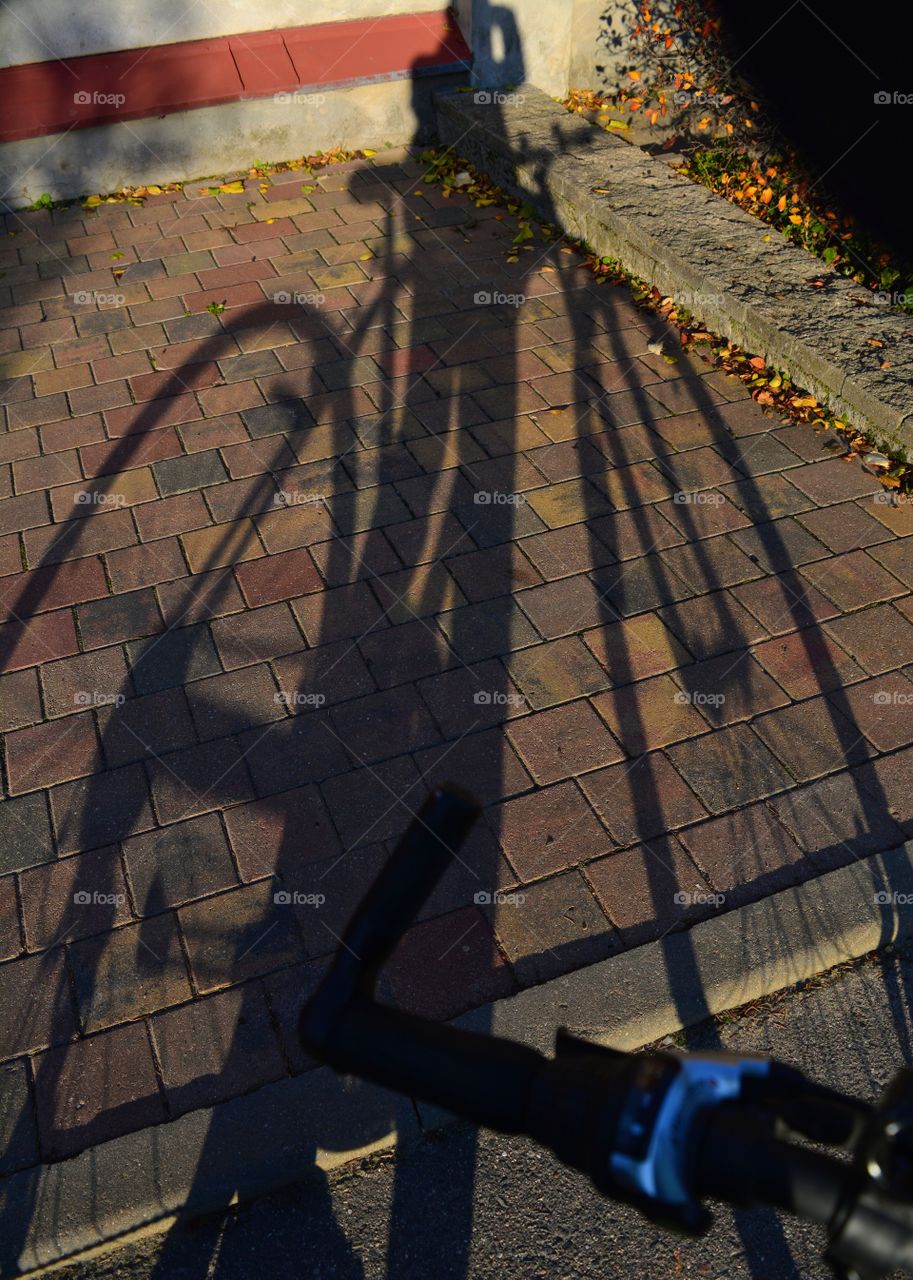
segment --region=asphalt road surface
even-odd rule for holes
[[[668,1237],[635,1214],[603,1200],[582,1176],[566,1169],[530,1142],[477,1133],[463,1126],[448,1129],[402,1158],[373,1159],[330,1178],[323,1188],[301,1187],[161,1236],[146,1236],[107,1254],[58,1270],[57,1280],[308,1280],[458,1280],[481,1277],[503,1280],[678,1280],[819,1280],[832,1274],[820,1260],[821,1232],[765,1211],[716,1211],[712,1233],[697,1241]],[[689,1035],[690,1047],[722,1046],[774,1055],[841,1089],[874,1099],[902,1062],[912,1062],[908,991],[913,990],[913,957],[907,952],[864,961],[700,1027]]]

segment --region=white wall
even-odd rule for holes
[[[293,0],[272,0],[264,6],[248,0],[81,0],[5,0],[0,7],[0,67],[60,58],[279,28],[414,12],[438,11],[446,7],[445,0],[308,0],[307,5]]]

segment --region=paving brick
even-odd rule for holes
[[[440,734],[417,692],[411,688],[399,688],[370,695],[336,707],[331,713],[334,728],[343,745],[357,759],[365,763],[385,759],[401,751],[410,751],[431,745],[440,740]]]
[[[789,478],[817,504],[821,505],[846,499],[862,497],[879,492],[881,488],[879,481],[872,475],[862,469],[854,458],[848,463],[838,458],[794,469]]]
[[[110,552],[106,560],[113,590],[118,593],[132,591],[182,577],[186,574],[186,567],[177,538],[170,538]]]
[[[828,554],[827,548],[794,518],[786,517],[732,532],[732,540],[761,568],[769,573],[788,571],[798,566],[825,558]]]
[[[205,748],[195,747],[186,748],[147,763],[152,794],[156,811],[161,821],[169,823],[252,798],[251,787],[241,754],[232,739],[224,739],[207,744]]]
[[[525,887],[519,894],[502,894],[504,900],[488,909],[491,925],[522,987],[552,979],[567,971],[605,958],[619,948],[619,940],[579,872],[571,871]]]
[[[400,561],[382,530],[370,530],[345,539],[337,538],[327,542],[316,543],[310,547],[310,552],[329,588],[364,580],[370,580],[380,575],[389,574],[400,567]]]
[[[211,517],[202,496],[197,493],[185,493],[140,506],[136,511],[136,519],[141,539],[145,541],[160,539],[205,527],[211,523]]]
[[[835,706],[823,697],[807,699],[799,704],[774,711],[753,721],[752,727],[798,781],[803,782],[865,760],[872,754],[872,750],[856,726]]]
[[[0,1158],[0,1169],[5,1174],[33,1166],[40,1160],[37,1143],[37,1130],[33,1100],[30,1092],[26,1059],[4,1065],[0,1074],[0,1086],[3,1090],[4,1106],[2,1114],[0,1136],[3,1146],[3,1154]]]
[[[814,626],[758,645],[753,651],[758,661],[793,698],[804,698],[861,679],[864,672],[835,641]]]
[[[731,908],[765,894],[776,892],[800,879],[803,871],[803,852],[765,804],[760,803],[688,828],[678,836],[713,888],[725,896],[725,908]]]
[[[870,554],[880,564],[908,587],[913,587],[913,544],[903,539],[882,546],[872,547]]]
[[[263,605],[321,590],[322,582],[319,573],[305,548],[267,556],[240,566],[235,571],[237,580],[247,602],[251,606]]]
[[[166,752],[184,747],[196,741],[197,736],[187,708],[187,704],[182,690],[172,689],[142,697],[129,699],[121,706],[99,708],[98,714],[99,728],[106,760],[111,767],[158,756]]]
[[[162,614],[168,627],[184,626],[236,613],[243,609],[244,603],[230,568],[221,568],[212,571],[186,576],[179,580],[158,584],[157,589]]]
[[[675,680],[692,705],[697,708],[712,727],[747,719],[790,702],[789,698],[751,655],[744,651],[738,654],[723,656],[684,666],[675,672]]]
[[[180,441],[172,428],[164,428],[129,440],[127,448],[123,440],[104,440],[102,432],[96,439],[98,441],[80,449],[79,455],[86,476],[115,474],[127,465],[137,466],[173,457],[181,452]]]
[[[780,821],[789,829],[802,850],[812,857],[808,860],[818,873],[900,844],[904,838],[901,829],[885,811],[881,800],[862,787],[847,771],[817,781],[807,786],[776,797],[769,802]]]
[[[37,672],[33,670],[25,670],[0,677],[0,733],[36,722],[42,718],[42,714]]]
[[[289,906],[274,900],[278,891],[274,881],[268,880],[205,899],[180,909],[179,914],[196,987],[203,992],[210,992],[277,969],[307,958],[296,922],[296,912]]]
[[[152,468],[161,494],[166,497],[176,494],[199,490],[208,485],[217,484],[229,478],[225,467],[217,450],[207,450],[169,459],[154,463]]]
[[[39,457],[32,457],[19,461],[13,461],[13,480],[17,494],[42,489],[80,479],[82,475],[76,450],[72,449]]]
[[[655,614],[643,614],[633,618],[594,629],[585,633],[583,637],[589,649],[609,674],[613,687],[669,671],[690,661],[688,653],[669,630]]]
[[[510,675],[532,708],[539,709],[572,700],[583,695],[595,693],[611,685],[611,680],[577,637],[568,637],[511,654],[505,660]]]
[[[147,1031],[144,1023],[137,1023],[51,1050],[36,1062],[36,1104],[42,1156],[50,1160],[63,1159],[88,1147],[164,1119],[165,1111],[159,1090]]]
[[[666,758],[659,751],[641,756],[636,761],[613,765],[580,778],[580,785],[615,842],[623,846],[654,837],[698,819],[705,815],[705,809]]]
[[[587,627],[598,627],[607,621],[615,621],[616,615],[614,609],[603,601],[599,587],[583,575],[562,579],[523,591],[516,599],[544,638],[551,639],[577,632]],[[490,604],[487,609],[496,607]]]
[[[173,1116],[235,1096],[283,1077],[286,1071],[263,992],[258,984],[249,984],[168,1011],[151,1019],[150,1028],[168,1102],[169,1114]]]
[[[902,583],[879,564],[866,552],[861,550],[833,557],[826,561],[803,566],[800,573],[826,595],[842,610],[851,610],[868,606],[879,601],[886,600],[906,593]]]
[[[514,798],[486,812],[486,818],[511,864],[522,879],[530,879],[564,869],[597,856],[608,848],[608,837],[580,790],[572,782],[567,781],[524,796]]]
[[[578,701],[526,716],[512,722],[507,731],[509,738],[540,786],[588,772],[611,764],[623,758],[624,753],[587,701]]]
[[[894,821],[903,828],[905,834],[909,839],[913,825],[913,750],[908,748],[887,756],[883,756],[850,771],[854,781],[864,790],[872,793]]]
[[[427,794],[427,786],[411,757],[402,756],[381,763],[367,771],[363,769],[329,778],[322,783],[320,789],[349,857],[351,850],[361,846],[372,846],[381,841],[398,839],[414,816]]]
[[[42,949],[103,932],[130,919],[130,911],[122,868],[116,847],[92,851],[26,870],[21,874],[20,883],[26,941],[29,950]]]
[[[108,598],[81,606],[77,611],[81,638],[85,649],[94,649],[153,634],[162,630],[163,624],[154,593],[150,590],[141,590]]]
[[[26,531],[23,539],[29,563],[46,565],[104,552],[134,544],[137,539],[130,511],[119,510],[94,515],[89,519],[74,520],[62,526],[58,525]]]
[[[897,537],[906,537],[913,533],[913,504],[899,501],[896,506],[891,502],[883,502],[883,494],[875,494],[872,499],[872,506],[867,508],[878,521]]]
[[[909,712],[913,702],[913,682],[900,672],[893,672],[871,680],[863,681],[849,688],[837,690],[829,695],[830,700],[879,751],[888,751],[913,741],[913,715]]]
[[[69,948],[69,958],[74,977],[74,987],[81,1024],[89,1033],[183,1001],[191,996],[175,915],[169,913],[72,944]]]
[[[120,648],[109,648],[90,654],[80,655],[58,662],[44,664],[41,669],[41,681],[48,715],[55,716],[70,714],[88,706],[103,705],[129,689],[127,682],[127,669]],[[40,713],[31,717],[34,721],[40,718]]]
[[[767,635],[765,628],[741,605],[729,591],[722,591],[684,601],[660,610],[659,615],[661,620],[698,660],[726,653],[737,653],[749,645],[765,639]]]
[[[252,559],[263,553],[253,525],[249,519],[242,519],[235,522],[188,532],[180,537],[192,573],[198,573]]]
[[[91,713],[85,711],[81,714],[21,729],[7,735],[4,744],[10,791],[14,794],[72,779],[93,772],[100,767],[101,761],[94,719]]]
[[[757,736],[744,723],[718,729],[715,733],[669,747],[668,753],[674,765],[712,813],[721,813],[763,798],[792,785],[792,778]]]
[[[124,857],[135,907],[139,915],[154,915],[159,912],[237,885],[238,881],[227,840],[218,817],[212,813],[129,838],[123,842]]]
[[[307,596],[294,602],[292,608],[311,646],[351,637],[361,639],[378,628],[386,628],[383,609],[367,582],[358,582]]]
[[[197,625],[177,628],[146,640],[133,641],[126,646],[134,685],[138,694],[145,694],[179,686],[184,683],[217,673],[221,669],[209,631],[205,625]]]
[[[628,560],[684,542],[684,536],[663,514],[669,504],[663,504],[663,512],[653,506],[641,510],[614,512],[591,521],[588,527],[597,538],[620,560]]]
[[[644,681],[597,695],[592,703],[629,756],[706,732],[706,723],[669,675],[660,675]]]
[[[0,810],[0,871],[4,874],[46,862],[54,856],[47,802],[44,793],[34,793],[17,798],[5,800]]]
[[[899,668],[913,662],[913,625],[892,606],[884,604],[878,605],[847,617],[838,618],[827,624],[825,629],[834,637],[845,651],[870,675],[876,675]]]
[[[453,557],[449,556],[449,548],[444,549],[443,555],[447,557],[447,568],[466,597],[473,602],[491,599],[499,595],[506,595],[530,586],[538,585],[543,577],[530,563],[520,548],[510,542]],[[391,538],[396,546],[396,535],[391,530]]]
[[[835,506],[825,507],[804,513],[798,517],[800,523],[833,552],[842,553],[884,542],[889,538],[888,531],[861,504],[854,502],[845,502]]]
[[[74,853],[109,844],[153,826],[153,819],[146,778],[141,765],[131,766],[98,774],[53,788],[49,794],[55,832],[61,854]]]
[[[55,950],[37,956],[20,958],[0,966],[0,1059],[6,1059],[68,1040],[76,1033],[76,1022],[62,950]]]
[[[15,497],[7,497],[3,502],[0,512],[0,534],[34,529],[50,522],[50,516],[47,498],[44,492],[40,491]]]
[[[690,904],[691,898],[706,899],[710,891],[705,880],[674,837],[666,837],[613,853],[589,864],[585,873],[598,901],[615,927],[624,945],[635,946],[664,935],[674,928],[681,928],[701,913]],[[686,894],[689,902],[681,901]]]
[[[593,535],[591,525],[577,524],[537,534],[521,539],[519,546],[536,568],[519,563],[519,551],[511,544],[493,548],[488,552],[478,554],[504,553],[511,550],[518,559],[515,571],[516,582],[503,590],[518,590],[526,586],[535,585],[543,577],[550,582],[614,563],[615,555]],[[474,589],[474,580],[470,569],[467,583],[460,582],[467,594]],[[460,560],[450,563],[460,567]]]
[[[689,546],[673,547],[663,552],[661,559],[679,577],[697,593],[704,593],[746,582],[761,576],[762,571],[727,535],[702,540]]]
[[[473,906],[415,925],[407,932],[386,968],[398,1005],[414,1013],[437,1019],[448,1019],[467,1009],[511,993],[515,984],[488,923],[477,907]]]
[[[296,653],[303,647],[303,640],[287,604],[281,603],[258,609],[250,610],[231,617],[218,619],[212,624],[211,633],[222,663],[227,670],[248,666],[256,662]]]
[[[796,573],[783,572],[735,587],[731,594],[754,615],[771,635],[781,635],[836,616],[839,611],[824,595]]]
[[[604,515],[612,509],[609,499],[585,479],[573,479],[531,492],[526,498],[533,511],[542,519],[548,528],[553,529],[575,524]]]
[[[273,664],[281,690],[289,696],[288,709],[294,713],[300,708],[309,709],[314,703],[307,700],[309,695],[318,694],[329,704],[374,691],[375,682],[357,649],[346,640],[333,644],[321,645],[313,649],[297,651],[292,655],[279,659]],[[303,695],[305,701],[295,702],[295,694]]]
[[[263,664],[236,672],[214,676],[208,679],[195,681],[187,686],[186,692],[199,738],[203,741],[245,731],[252,726],[263,726],[286,715],[274,680],[268,667]],[[257,739],[265,731],[259,727],[256,732]]]
[[[22,566],[22,555],[19,543],[19,537],[15,533],[0,537],[0,576],[18,573]]]

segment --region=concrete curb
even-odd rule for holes
[[[597,253],[618,258],[626,268],[686,306],[711,329],[763,357],[875,439],[892,446],[913,445],[913,319],[877,301],[878,296],[831,271],[825,263],[793,245],[747,213],[621,139],[571,114],[537,88],[526,85],[490,104],[475,102],[472,94],[440,94],[437,99],[438,131],[442,141],[489,175],[503,190],[522,195],[539,213],[590,244]]]
[[[417,1112],[410,1100],[373,1087],[339,1079],[329,1069],[320,1068],[236,1099],[103,1144],[71,1159],[0,1178],[0,1212],[8,1224],[22,1223],[18,1240],[8,1230],[0,1248],[0,1271],[7,1276],[39,1269],[155,1223],[162,1227],[183,1211],[199,1214],[300,1181],[319,1184],[328,1171],[378,1150],[410,1146],[425,1132],[448,1122],[447,1113],[420,1105]],[[602,1043],[629,1050],[885,946],[913,939],[913,841],[746,906],[477,1010],[457,1020],[458,1025],[506,1036],[548,1051],[559,1024]]]

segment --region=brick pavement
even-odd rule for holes
[[[51,1159],[311,1067],[294,1040],[295,1017],[361,893],[432,782],[450,777],[480,794],[486,815],[389,967],[390,998],[442,1018],[893,844],[913,834],[913,506],[884,506],[877,483],[827,450],[813,432],[764,415],[736,383],[690,358],[671,365],[646,349],[663,327],[614,286],[599,286],[557,245],[511,255],[512,219],[425,185],[411,156],[384,156],[326,170],[303,195],[301,174],[281,174],[238,195],[177,194],[128,205],[8,215],[2,252],[0,500],[0,729],[4,735],[0,844],[0,1056],[6,1084],[4,1171]],[[523,294],[521,306],[478,303],[478,293]]]

